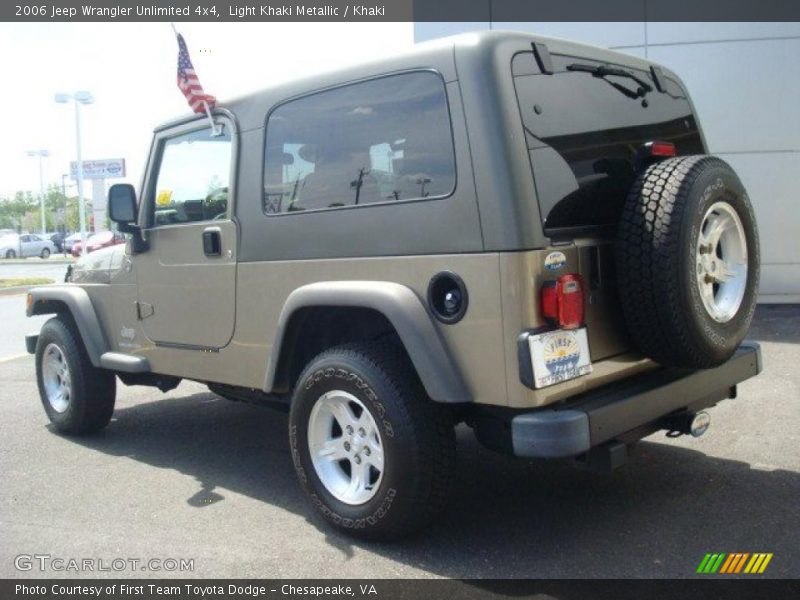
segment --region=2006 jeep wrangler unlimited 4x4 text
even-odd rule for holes
[[[524,457],[570,457],[591,467],[614,467],[624,461],[629,444],[658,430],[699,435],[710,425],[704,409],[736,394],[736,384],[761,371],[759,346],[743,342],[755,308],[760,249],[752,206],[736,174],[724,161],[709,155],[688,93],[676,74],[644,60],[587,46],[515,33],[488,32],[421,45],[403,56],[273,88],[223,104],[213,111],[214,129],[204,116],[192,115],[156,128],[138,203],[132,186],[118,183],[109,191],[109,214],[129,242],[82,258],[64,285],[36,288],[28,294],[28,315],[55,315],[26,343],[35,356],[41,403],[58,432],[85,434],[106,426],[114,410],[116,382],[172,389],[183,379],[200,381],[225,398],[282,406],[289,411],[289,439],[296,473],[312,504],[331,524],[363,537],[390,539],[420,528],[446,505],[454,468],[454,425],[466,421],[486,447]]]

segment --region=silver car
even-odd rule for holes
[[[42,258],[49,258],[52,253],[56,251],[55,245],[49,240],[35,234],[10,234],[0,238],[0,256],[10,259],[18,257],[27,257],[38,256]]]

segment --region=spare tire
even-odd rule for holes
[[[755,309],[759,275],[759,241],[753,209],[742,184],[730,165],[715,157],[702,155],[673,158],[650,165],[635,181],[629,193],[621,216],[616,247],[616,262],[621,304],[630,338],[640,352],[665,366],[704,368],[718,366],[730,358],[746,335]]]

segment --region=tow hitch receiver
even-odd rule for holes
[[[612,441],[593,448],[587,452],[574,458],[572,463],[580,468],[599,473],[609,473],[627,463],[629,452],[628,445],[622,442]]]
[[[711,422],[710,415],[705,411],[701,411],[694,413],[685,413],[678,415],[669,417],[665,419],[665,429],[667,429],[667,437],[678,437],[685,434],[698,438],[704,434],[709,429]]]

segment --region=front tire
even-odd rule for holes
[[[449,410],[429,399],[402,347],[396,344],[375,342],[344,345],[325,351],[312,360],[298,379],[293,396],[289,422],[291,451],[298,479],[314,507],[334,526],[354,536],[369,539],[391,540],[410,534],[428,524],[446,504],[454,473],[455,443],[453,423]]]
[[[105,427],[110,420],[114,409],[116,389],[116,377],[112,372],[94,367],[91,362],[73,323],[66,317],[54,317],[45,323],[40,332],[35,354],[37,381],[41,401],[50,421],[59,432],[70,434],[83,434],[95,432]]]

